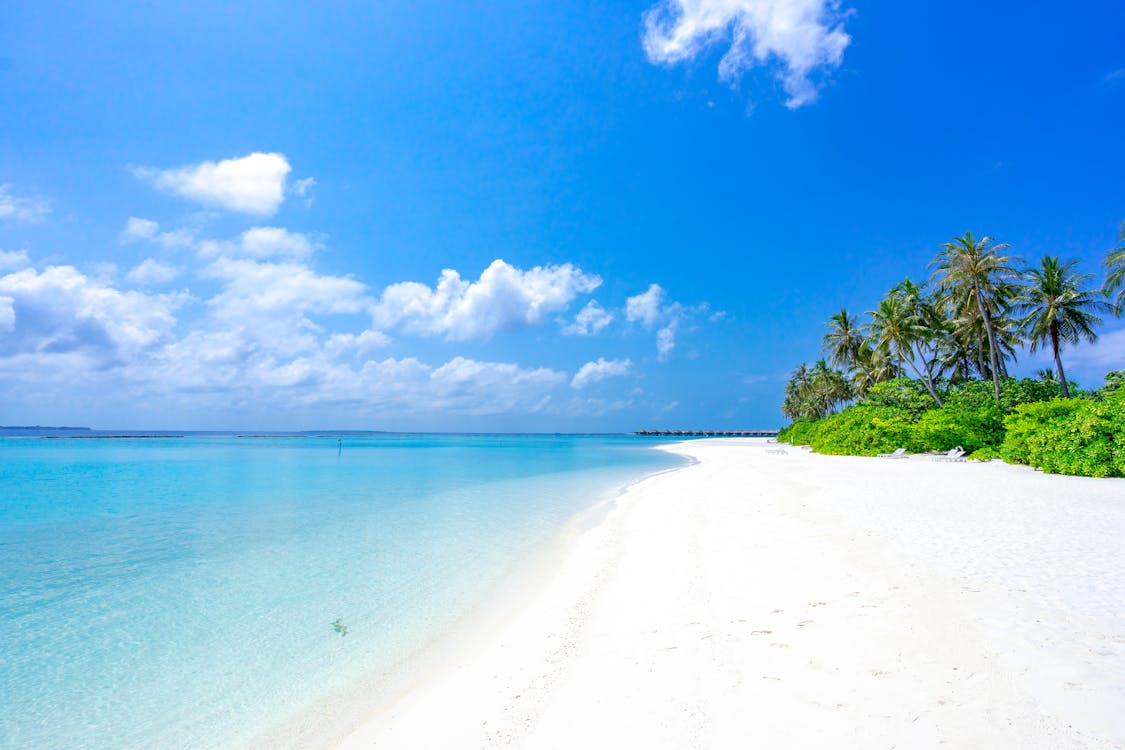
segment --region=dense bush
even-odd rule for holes
[[[1003,383],[1001,404],[995,402],[991,383],[977,381],[960,384],[945,391],[944,406],[939,409],[920,383],[902,378],[873,386],[867,400],[823,419],[795,422],[780,433],[779,441],[811,445],[815,451],[828,454],[873,455],[905,447],[909,452],[944,451],[961,445],[973,459],[984,460],[1000,457],[1009,462],[1026,464],[1049,472],[1100,477],[1125,475],[1125,373],[1110,373],[1105,386],[1095,393],[1068,399],[1058,398],[1058,385],[1050,382],[1008,379]]]
[[[1021,404],[1045,401],[1056,398],[1062,394],[1058,382],[1026,379],[1005,378],[1001,383],[1001,395],[1000,406],[1005,414]],[[986,381],[967,381],[956,385],[947,390],[943,397],[945,407],[959,409],[977,409],[996,406],[993,384]],[[1077,384],[1071,383],[1072,391],[1077,391]]]
[[[913,419],[917,419],[925,412],[936,407],[936,403],[921,382],[910,378],[901,377],[872,385],[866,395],[865,404],[888,407],[903,411]]]
[[[913,425],[911,445],[916,450],[930,450],[947,451],[960,445],[969,453],[985,447],[999,445],[1004,436],[1003,412],[994,404],[977,408],[959,408],[949,407],[928,411]]]
[[[1125,388],[1115,388],[1104,394],[1102,400],[1082,399],[1058,399],[1040,404],[1030,404],[1019,407],[1006,421],[1007,435],[1001,449],[1002,456],[1009,461],[1024,463],[1051,473],[1101,477],[1125,477]]]

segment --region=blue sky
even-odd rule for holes
[[[575,430],[774,426],[787,372],[818,355],[823,321],[842,306],[863,312],[905,275],[920,278],[940,243],[967,230],[995,236],[1029,259],[1047,252],[1077,258],[1094,274],[1125,217],[1125,6],[1115,2],[1004,4],[717,0],[611,3],[211,3],[185,4],[6,2],[0,20],[0,423],[81,423],[101,427]],[[1098,344],[1063,353],[1075,379],[1091,385],[1125,364],[1125,321],[1111,320]],[[1025,353],[1017,370],[1030,373],[1046,363]]]

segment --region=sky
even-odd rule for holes
[[[904,277],[922,280],[940,244],[966,231],[992,235],[1029,260],[1048,253],[1077,259],[1096,285],[1125,215],[1125,6],[1118,1],[1005,3],[796,0],[651,0],[609,3],[471,2],[69,3],[13,0],[0,6],[0,424],[59,424],[128,429],[332,429],[564,432],[776,427],[784,384],[794,365],[818,359],[825,320],[842,307],[861,314]],[[1063,350],[1070,377],[1089,387],[1125,364],[1125,319],[1108,319],[1097,343]],[[1014,371],[1026,375],[1048,365],[1049,354],[1023,352]]]

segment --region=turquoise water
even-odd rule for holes
[[[521,563],[544,548],[575,515],[642,476],[677,465],[678,459],[630,437],[346,436],[340,448],[335,437],[242,438],[231,436],[120,440],[0,439],[0,748],[190,748],[239,746],[361,684],[369,685],[454,625]]]

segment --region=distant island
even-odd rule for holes
[[[34,425],[32,426],[4,426],[0,425],[0,430],[24,430],[47,431],[91,431],[92,428],[88,427],[49,426]]]

